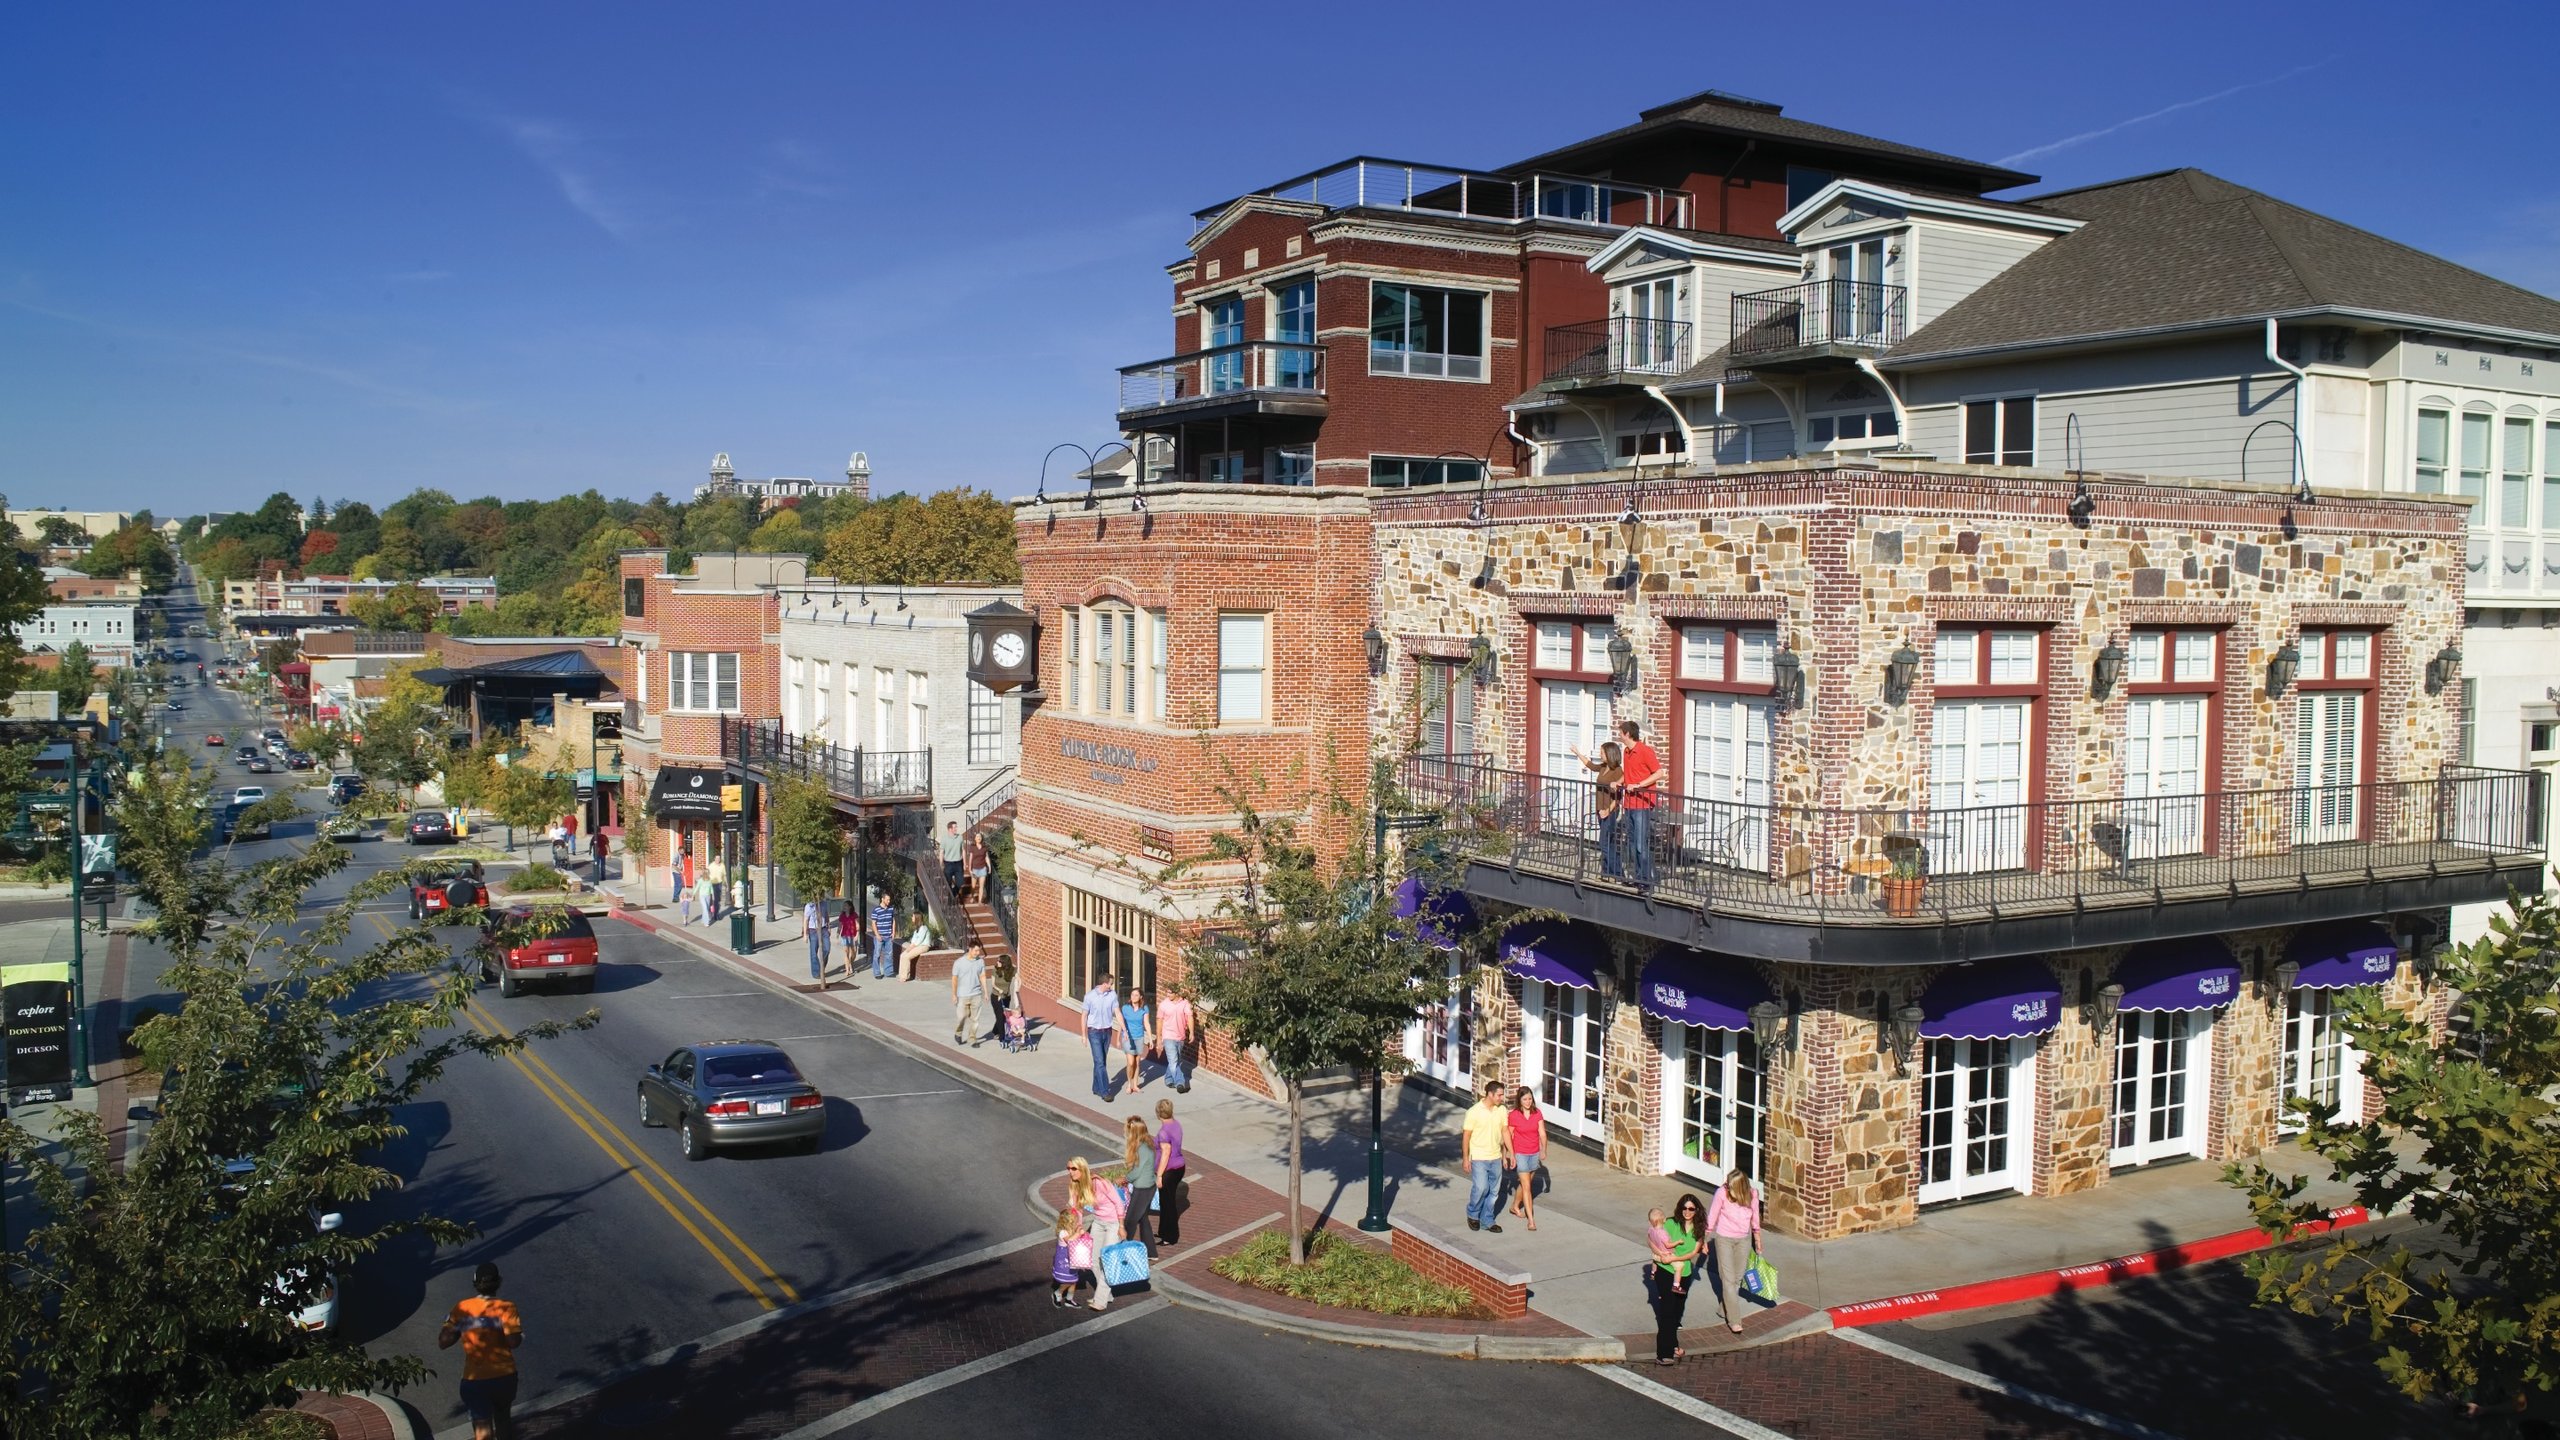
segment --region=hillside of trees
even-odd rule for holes
[[[659,493],[644,501],[605,497],[592,490],[547,501],[458,500],[439,490],[421,489],[377,511],[363,502],[313,499],[307,507],[279,491],[254,510],[182,522],[180,550],[206,580],[246,579],[277,563],[297,572],[404,581],[450,574],[495,576],[501,597],[497,608],[444,617],[424,590],[405,586],[355,606],[357,619],[381,629],[445,629],[458,634],[565,635],[613,633],[621,621],[615,555],[625,549],[667,547],[681,569],[693,554],[728,551],[799,553],[812,557],[812,571],[848,582],[887,584],[1006,583],[1019,580],[1010,506],[983,492],[960,488],[919,499],[903,494],[867,501],[846,497],[790,501],[769,515],[743,496],[678,503]]]

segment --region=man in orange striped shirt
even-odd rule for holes
[[[517,1394],[518,1376],[514,1353],[522,1339],[522,1321],[514,1303],[496,1297],[502,1279],[496,1265],[484,1262],[475,1269],[473,1296],[458,1302],[437,1335],[439,1347],[450,1349],[459,1341],[464,1349],[464,1366],[459,1395],[472,1419],[474,1440],[493,1440],[512,1435],[511,1406]]]

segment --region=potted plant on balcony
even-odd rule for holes
[[[1925,853],[1917,844],[1898,846],[1891,855],[1891,869],[1882,882],[1884,908],[1889,917],[1908,918],[1916,915],[1926,888]]]

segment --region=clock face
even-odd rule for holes
[[[970,638],[970,664],[974,666],[982,665],[985,657],[986,641],[983,633],[973,633]]]
[[[994,638],[993,651],[996,664],[1007,669],[1019,667],[1026,657],[1025,637],[1019,631],[1008,631],[999,634]]]

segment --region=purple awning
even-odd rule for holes
[[[2118,1008],[2124,1012],[2177,1011],[2218,1007],[2230,1003],[2237,994],[2240,969],[2223,942],[2209,935],[2151,942],[2134,947],[2117,965],[2112,979],[2125,988]]]
[[[1471,904],[1463,893],[1449,889],[1427,890],[1420,876],[1409,876],[1397,887],[1395,913],[1398,917],[1416,919],[1416,936],[1425,943],[1440,949],[1454,951],[1459,947],[1459,937],[1473,930],[1477,920]]]
[[[1919,1000],[1924,1015],[1919,1034],[1924,1038],[2005,1039],[2040,1035],[2056,1025],[2062,992],[2050,969],[2029,957],[1960,966],[1939,974]]]
[[[1771,998],[1767,988],[1750,964],[1738,957],[1712,955],[1685,947],[1665,944],[1647,964],[1638,983],[1641,1010],[1668,1021],[1730,1031],[1748,1030],[1750,1007]]]
[[[2391,978],[2398,964],[2399,948],[2388,932],[2375,922],[2359,920],[2312,926],[2296,933],[2290,944],[2287,957],[2301,967],[2293,983],[2296,989],[2338,989],[2385,983]]]
[[[1511,926],[1502,936],[1500,951],[1504,968],[1527,979],[1583,989],[1597,989],[1597,976],[1608,966],[1608,951],[1604,938],[1588,926],[1566,921],[1527,921]]]

